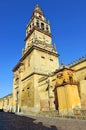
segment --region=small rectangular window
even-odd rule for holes
[[[50,61],[53,61],[53,59],[50,59]]]
[[[51,80],[53,81],[57,80],[55,79]]]
[[[42,55],[41,58],[45,59],[44,55],[43,57]]]

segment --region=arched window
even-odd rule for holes
[[[37,19],[36,26],[39,27],[39,21]]]
[[[34,27],[34,23],[32,23],[32,29]]]
[[[44,23],[41,23],[41,29],[44,30]]]
[[[49,29],[47,24],[46,27],[46,31],[49,32]]]
[[[39,18],[43,18],[40,16],[39,14]]]
[[[30,27],[31,29],[31,24]]]
[[[72,85],[73,81],[73,77],[71,76],[69,76],[69,81]]]
[[[15,80],[16,84],[17,86],[19,83],[19,78],[17,76]]]

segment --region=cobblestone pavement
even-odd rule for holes
[[[16,114],[8,113],[0,112],[0,130],[86,130],[86,120],[69,119],[55,118],[44,117],[28,116],[29,117],[14,115]]]

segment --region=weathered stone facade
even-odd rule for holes
[[[6,112],[12,112],[12,94],[10,94],[0,99],[0,109],[5,111]]]
[[[77,61],[74,63],[70,65],[70,68],[74,69],[76,74],[77,79],[79,84],[79,92],[81,100],[81,104],[82,108],[86,109],[86,57],[83,57],[81,58]]]
[[[64,115],[73,114],[73,109],[78,109],[78,108],[80,109],[81,108],[81,104],[79,95],[78,90],[78,84],[74,71],[68,67],[67,67],[63,65],[53,73],[50,74],[50,75],[43,77],[40,79],[39,80],[39,86],[40,102],[41,109],[42,111],[45,110],[53,110],[51,111],[56,110],[60,111],[59,112],[59,114]]]
[[[85,104],[86,98],[85,88],[86,82],[86,75],[85,71],[86,67],[86,59],[74,65],[70,65],[69,67],[65,66],[66,65],[59,66],[59,62],[58,60],[59,54],[57,53],[55,45],[53,47],[52,40],[52,35],[50,30],[50,26],[49,22],[47,22],[43,13],[40,7],[36,6],[34,9],[32,16],[29,23],[26,28],[25,47],[22,52],[22,56],[18,63],[17,64],[13,69],[14,74],[13,85],[13,91],[11,96],[7,95],[7,96],[0,99],[0,109],[2,109],[5,111],[11,111],[15,113],[18,112],[28,113],[32,112],[49,111],[53,111],[58,110],[59,114],[64,115],[73,114],[73,109],[82,107],[86,108],[86,102]],[[8,103],[8,99],[9,97],[9,101]]]
[[[58,58],[58,54],[55,49],[55,48],[52,44],[52,36],[50,30],[50,25],[46,20],[43,13],[39,7],[37,5],[35,8],[29,24],[27,25],[26,30],[26,36],[25,40],[26,44],[24,49],[23,50],[22,57],[19,62],[13,69],[14,74],[13,91],[13,111],[16,112],[22,111],[23,112],[27,112],[32,111],[37,112],[35,111],[40,111],[40,105],[39,101],[40,97],[38,85],[38,81],[42,76],[47,75],[52,72],[59,68]],[[46,98],[45,96],[45,100],[47,100]]]

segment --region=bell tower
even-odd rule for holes
[[[30,22],[27,26],[26,29],[26,39],[25,37],[26,44],[26,48],[25,46],[26,50],[30,45],[31,47],[31,43],[35,42],[37,40],[42,42],[46,42],[46,44],[50,44],[51,46],[52,38],[51,40],[52,36],[50,30],[50,26],[49,22],[47,22],[45,17],[40,7],[37,5],[34,9],[33,13],[31,17]]]
[[[34,64],[32,65],[34,69],[34,71],[38,71],[38,72],[47,74],[54,71],[58,68],[59,65],[58,60],[58,56],[59,56],[56,50],[56,48],[52,43],[52,36],[50,28],[50,24],[49,21],[46,20],[45,16],[42,11],[40,7],[37,5],[36,5],[33,12],[29,23],[26,27],[26,31],[25,44],[25,48],[23,50],[22,57],[25,57],[27,53],[31,50],[34,50],[33,54],[34,53],[35,53],[34,58],[35,58],[34,60]]]
[[[37,5],[34,9],[29,23],[26,27],[25,46],[25,47],[22,52],[22,56],[18,63],[13,69],[14,74],[13,91],[13,103],[14,111],[17,111],[21,110],[22,112],[31,111],[39,111],[41,107],[40,102],[40,92],[39,90],[40,88],[38,83],[40,78],[44,77],[49,75],[49,73],[54,72],[59,67],[58,58],[59,55],[58,54],[55,47],[53,46],[52,41],[52,35],[50,29],[50,23],[48,22],[47,21],[40,7]],[[17,97],[19,98],[16,98]]]

